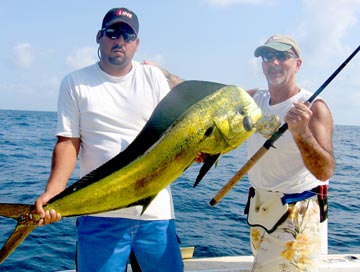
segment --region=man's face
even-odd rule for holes
[[[99,41],[101,53],[101,60],[105,62],[108,65],[116,66],[120,68],[124,67],[130,63],[138,47],[139,41],[136,35],[131,28],[131,27],[123,23],[114,24],[101,31]]]
[[[262,64],[263,72],[267,80],[269,85],[276,85],[274,86],[285,84],[295,77],[296,74],[300,67],[301,63],[301,59],[297,57],[295,53],[291,49],[288,51],[278,51],[270,49],[263,53],[262,58],[263,60]]]

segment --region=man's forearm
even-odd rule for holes
[[[294,138],[297,145],[300,151],[305,165],[312,174],[317,178],[324,181],[329,179],[333,174],[334,169],[335,165],[335,160],[333,155],[322,147],[316,140],[313,136],[309,129],[300,136]]]

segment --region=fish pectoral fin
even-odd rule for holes
[[[230,125],[229,120],[228,118],[224,118],[224,116],[220,116],[222,117],[213,117],[214,127],[216,127],[219,132],[224,138],[228,138],[228,137],[231,133],[231,129]]]
[[[142,210],[141,215],[143,215],[143,214],[151,203],[155,198],[157,195],[158,194],[151,196],[150,196],[146,198],[140,200],[127,206],[127,207],[138,206],[142,206]]]
[[[204,163],[200,170],[198,175],[194,184],[194,188],[196,187],[205,175],[210,169],[214,164],[217,165],[217,162],[220,155],[220,152],[219,154],[211,155],[210,155],[205,158]]]

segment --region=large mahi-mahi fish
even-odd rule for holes
[[[205,161],[198,178],[197,183],[220,155],[230,151],[242,144],[255,130],[255,125],[261,116],[261,111],[251,97],[241,88],[211,82],[197,81],[185,81],[174,88],[159,104],[143,129],[132,143],[122,152],[106,163],[80,179],[53,198],[49,202],[43,209],[47,210],[54,209],[64,217],[92,214],[137,205],[142,205],[144,210],[161,190],[170,184],[184,172],[194,161],[198,153],[202,152],[210,155]],[[0,216],[12,218],[18,222],[16,228],[0,251],[0,264],[4,261],[11,253],[28,235],[37,225],[40,215],[34,214],[34,205],[1,203],[0,208]]]

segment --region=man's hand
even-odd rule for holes
[[[210,156],[206,153],[199,152],[201,153],[198,153],[195,159],[195,160],[197,163],[201,163],[205,161],[203,160],[205,160],[207,156]]]
[[[308,130],[308,126],[313,113],[309,107],[309,103],[307,102],[294,102],[294,103],[293,107],[289,110],[284,119],[284,120],[288,125],[289,130],[294,134],[299,134],[303,133]]]
[[[42,226],[56,222],[61,220],[61,215],[54,210],[46,210],[46,212],[43,208],[44,204],[45,206],[51,198],[52,196],[45,192],[45,193],[38,198],[35,202],[35,212],[41,216],[41,218],[38,223],[38,226]]]

